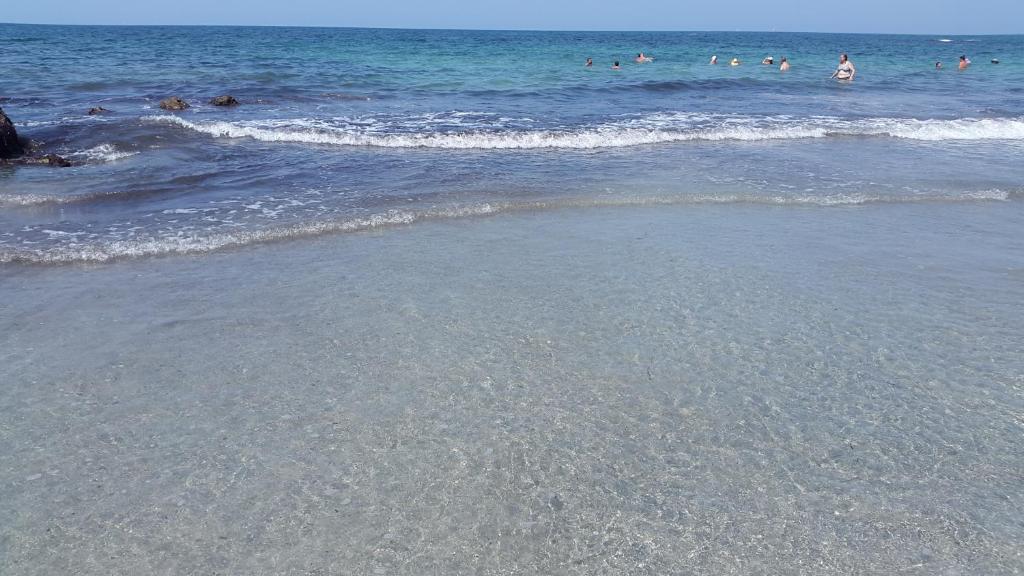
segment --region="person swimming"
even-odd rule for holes
[[[831,77],[838,80],[848,81],[852,81],[856,73],[856,69],[849,60],[847,54],[844,53],[840,55],[840,60],[839,64]]]
[[[730,66],[738,66],[742,63],[741,62],[738,58],[734,57],[730,62]]]
[[[593,59],[588,57],[585,64],[585,67],[592,67],[593,65]]]
[[[935,69],[940,70],[938,69],[942,69],[942,65],[941,61],[937,61],[935,64]]]
[[[781,58],[780,71],[783,72],[787,71],[790,69],[790,65],[787,58],[785,56]]]
[[[773,56],[767,56],[761,61],[762,65],[772,65],[774,64],[774,60]]]
[[[710,60],[709,64],[715,65],[718,63],[718,59],[717,55],[713,55]]]
[[[621,70],[619,61],[614,61],[613,65],[611,69],[614,70]]]
[[[636,58],[634,59],[638,63],[643,63],[652,62],[653,58],[645,55],[642,51],[641,53],[638,53]]]
[[[970,66],[971,62],[965,55],[961,55],[958,67],[959,70],[964,70]]]

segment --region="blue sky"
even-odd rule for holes
[[[887,32],[944,34],[1024,33],[1024,0],[865,0],[829,2],[814,2],[806,0],[704,0],[700,1],[658,0],[613,3],[578,0],[344,0],[339,2],[327,0],[177,0],[172,4],[129,0],[93,0],[87,3],[64,0],[11,1],[0,14],[0,22],[83,24],[214,24],[436,28],[579,30],[757,30],[847,32]]]

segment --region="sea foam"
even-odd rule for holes
[[[360,121],[311,119],[260,121],[201,121],[166,115],[144,117],[146,121],[173,125],[219,138],[250,138],[258,141],[360,147],[462,149],[586,149],[623,147],[687,141],[751,141],[809,139],[841,136],[894,138],[925,141],[1024,140],[1024,118],[903,119],[899,118],[871,118],[852,120],[833,117],[812,117],[716,115],[677,113],[659,113],[645,116],[623,117],[592,125],[535,129],[522,129],[523,122],[509,122],[506,130],[499,121],[485,127],[436,125],[420,121],[404,124],[391,122],[382,126],[372,118]]]
[[[277,241],[343,233],[349,233],[414,224],[425,221],[483,217],[507,213],[570,209],[687,205],[757,204],[778,206],[839,207],[872,204],[905,204],[939,202],[1011,201],[1020,198],[1022,193],[993,189],[948,194],[890,196],[866,194],[801,195],[703,194],[687,194],[660,196],[621,196],[602,198],[569,198],[529,201],[484,202],[419,209],[389,210],[361,217],[339,215],[333,218],[256,229],[191,235],[177,235],[136,239],[79,241],[77,235],[48,230],[43,231],[53,240],[58,236],[68,236],[68,243],[42,247],[30,245],[17,247],[0,245],[0,263],[46,264],[99,263],[122,259],[154,256],[196,254]],[[185,215],[193,212],[181,210],[172,213]]]

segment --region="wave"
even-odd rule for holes
[[[717,115],[681,113],[660,113],[651,115],[623,117],[590,126],[572,127],[530,128],[525,122],[514,119],[493,119],[485,123],[452,123],[453,116],[432,120],[420,118],[380,120],[376,118],[306,119],[259,121],[194,121],[171,115],[147,116],[144,121],[169,124],[218,138],[247,138],[267,142],[302,143],[357,147],[466,149],[596,149],[691,141],[759,141],[785,139],[808,139],[847,136],[864,137],[884,137],[924,141],[1024,140],[1024,118],[903,119],[899,118],[842,119],[834,117],[813,117]]]
[[[90,162],[103,163],[111,162],[123,159],[137,155],[138,152],[118,150],[113,144],[101,144],[92,148],[73,153],[68,156],[75,158],[80,158]]]
[[[103,192],[97,193],[62,195],[41,194],[35,193],[20,194],[16,193],[12,194],[0,194],[0,206],[20,206],[22,207],[67,204],[86,202],[129,195],[129,193],[119,192]]]
[[[1020,198],[1022,193],[995,189],[944,195],[892,196],[861,194],[842,194],[823,196],[689,195],[653,197],[576,198],[536,201],[508,202],[483,202],[474,204],[416,210],[392,210],[364,217],[354,217],[315,221],[262,229],[188,236],[174,236],[141,240],[117,240],[43,248],[0,248],[0,264],[46,264],[104,263],[122,259],[157,256],[198,254],[271,242],[408,225],[429,220],[447,220],[489,216],[507,213],[570,209],[682,205],[752,204],[787,206],[847,207],[871,204],[901,204],[914,203],[1008,201]],[[74,237],[73,233],[52,232],[51,236],[62,234]]]

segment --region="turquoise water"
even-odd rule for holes
[[[62,171],[1,169],[0,176],[0,261],[64,262],[210,250],[269,240],[444,218],[565,205],[714,202],[849,204],[882,201],[1018,201],[1023,179],[1019,168],[1024,150],[1024,36],[955,37],[757,33],[589,33],[182,27],[70,27],[2,25],[3,106],[24,135],[80,164]],[[841,50],[849,53],[859,72],[852,84],[828,80]],[[155,103],[173,93],[194,104],[181,113],[163,113]],[[207,99],[228,92],[243,102],[234,110],[211,107]],[[788,73],[758,63],[766,55],[790,58]],[[962,53],[975,62],[965,73],[954,68]],[[640,66],[631,60],[641,50],[656,59]],[[108,114],[90,117],[84,112],[95,105],[110,109]],[[744,61],[738,68],[724,65],[733,56]],[[714,53],[723,64],[707,64]]]

